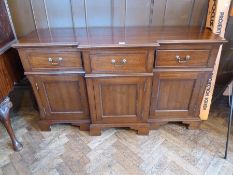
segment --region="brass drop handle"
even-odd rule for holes
[[[39,91],[39,87],[37,83],[35,83],[36,90]]]
[[[112,58],[111,63],[116,66],[120,66],[126,64],[127,64],[127,60],[126,59],[122,59],[122,60],[118,62],[114,59],[113,60]]]
[[[177,55],[176,58],[179,64],[180,63],[184,63],[188,62],[191,58],[191,56],[189,55],[185,56],[185,58],[181,58],[181,57]]]
[[[50,58],[48,58],[48,62],[49,61],[51,65],[55,65],[55,66],[60,64],[63,60],[63,59],[64,58],[60,57],[56,59]]]

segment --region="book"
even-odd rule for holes
[[[219,35],[222,37],[224,37],[227,24],[229,11],[231,2],[231,0],[210,0],[209,2],[208,15],[207,13],[206,27],[210,29],[214,33]],[[200,112],[200,118],[203,120],[207,120],[208,118],[212,98],[218,69],[221,56],[222,48],[222,46],[220,46],[219,50],[212,75],[208,82],[205,92],[202,102]]]
[[[233,6],[231,7],[230,16],[233,17]]]
[[[231,2],[231,0],[210,0],[209,3],[208,14],[207,16],[206,27],[211,29],[213,32],[214,33],[218,34],[222,37],[224,37],[226,27],[228,19],[229,10]]]

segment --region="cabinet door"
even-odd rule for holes
[[[209,73],[199,72],[184,72],[156,72],[154,75],[151,103],[150,119],[157,119],[167,121],[183,121],[186,117],[186,119],[194,117],[198,117],[202,98],[204,93],[205,87]]]
[[[129,123],[147,121],[148,117],[149,110],[144,108],[149,105],[150,100],[151,80],[151,78],[139,77],[109,77],[107,78],[99,78],[93,79],[94,95],[95,104],[96,108],[96,115],[94,119],[95,123]]]
[[[87,119],[89,118],[89,114],[86,89],[84,78],[80,75],[76,74],[72,74],[70,75],[37,75],[33,77],[33,85],[36,90],[40,100],[38,100],[42,107],[44,111],[46,119],[61,120],[68,120]]]

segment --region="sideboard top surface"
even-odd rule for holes
[[[207,29],[200,30],[200,27],[185,27],[180,27],[101,27],[79,28],[60,28],[42,29],[36,30],[25,36],[19,39],[18,43],[13,46],[17,48],[24,47],[37,47],[60,46],[77,46],[80,48],[111,47],[150,47],[157,46],[160,44],[164,44],[173,43],[177,44],[182,43],[223,43],[227,41],[214,33]]]

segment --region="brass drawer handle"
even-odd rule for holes
[[[127,60],[125,59],[123,59],[119,62],[118,62],[114,59],[112,59],[111,62],[114,66],[120,66],[126,64],[127,64]]]
[[[188,62],[191,58],[190,54],[189,56],[188,54],[185,58],[181,58],[181,57],[177,55],[176,58],[179,64],[180,63],[184,63]]]
[[[50,58],[48,58],[48,60],[50,63],[50,64],[55,66],[60,64],[63,60],[63,59],[64,58],[60,57],[56,59]]]

